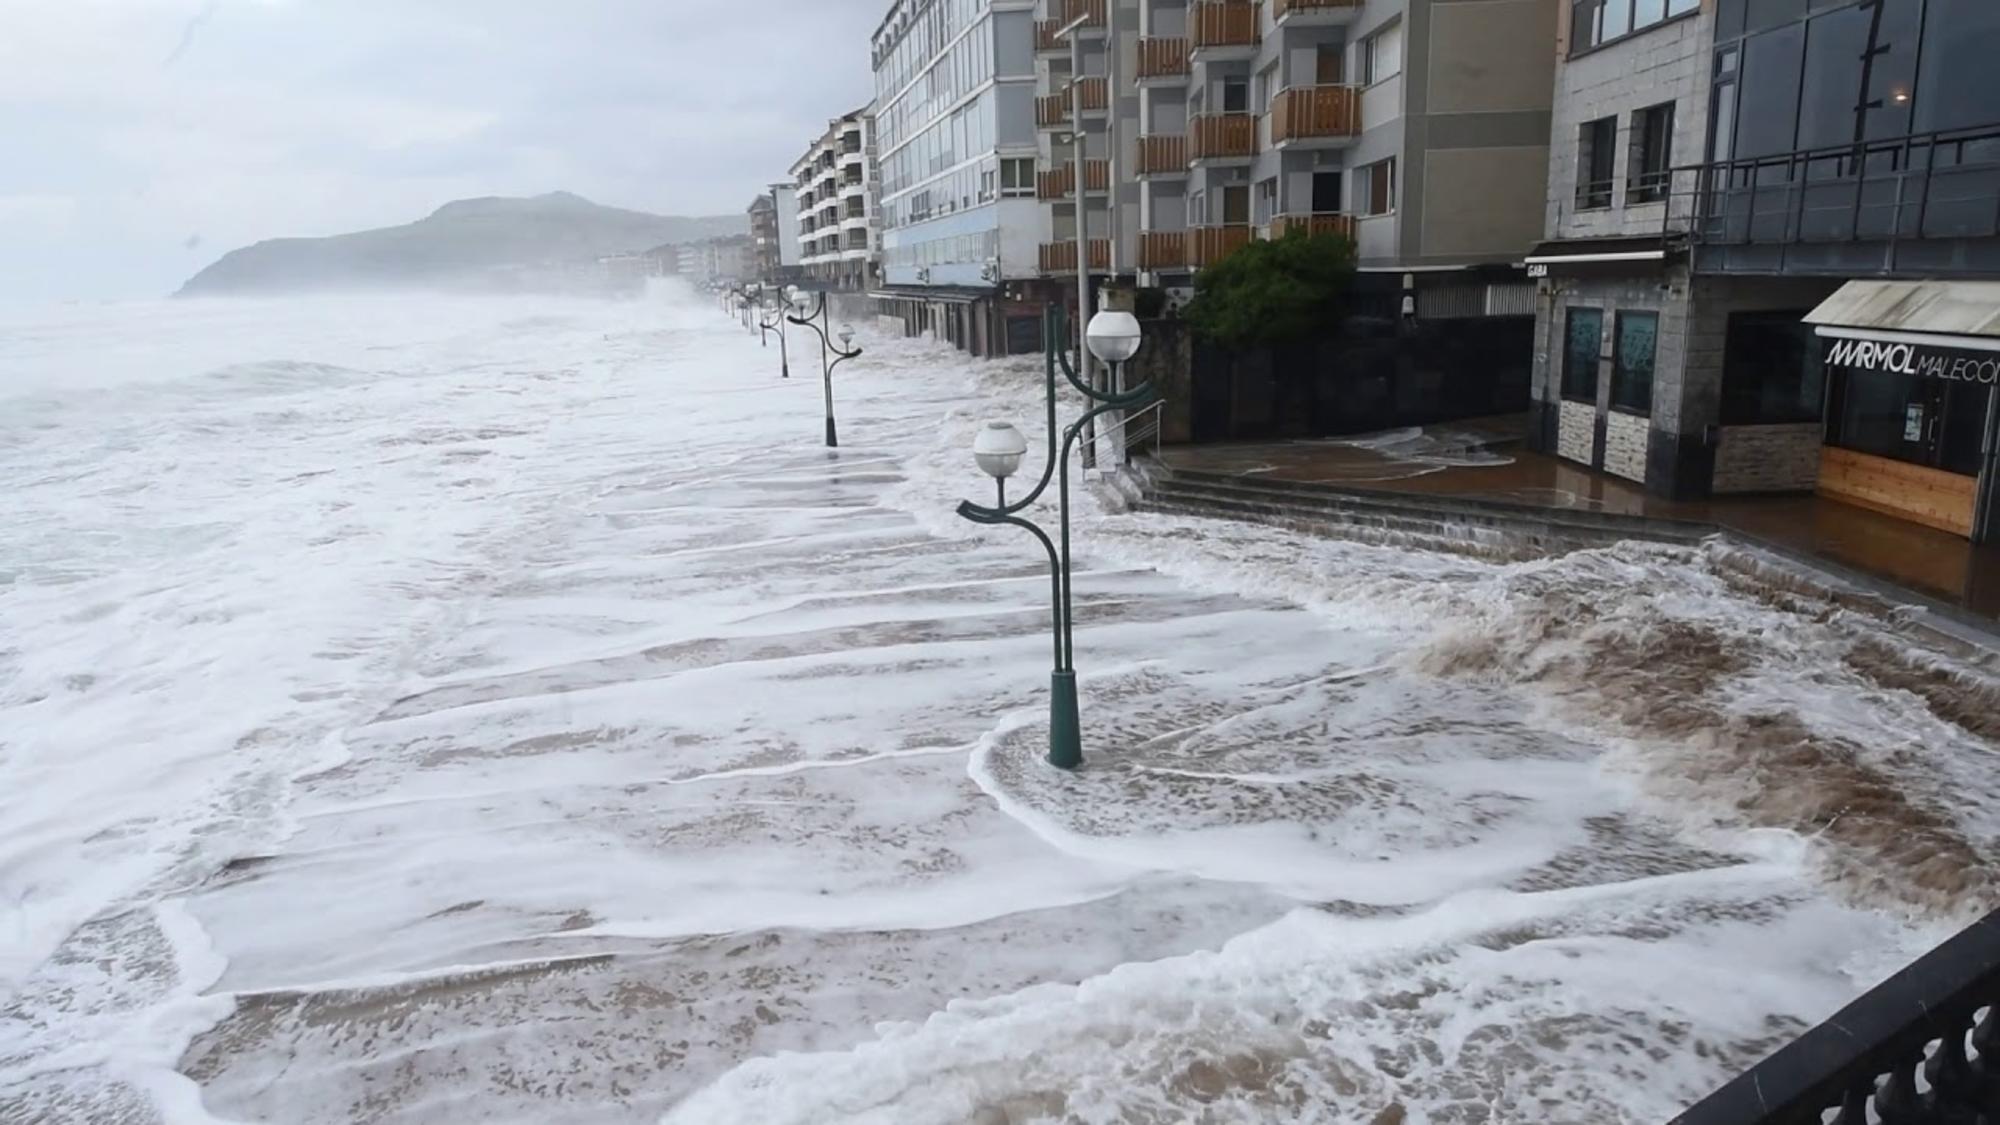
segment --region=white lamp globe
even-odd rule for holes
[[[854,330],[851,325],[843,324],[837,334],[844,350],[851,350],[851,345],[854,334]]]
[[[1086,329],[1086,340],[1091,353],[1106,364],[1121,364],[1130,359],[1139,349],[1142,339],[1142,332],[1137,318],[1130,312],[1106,309],[1099,311],[1090,320]]]
[[[1027,448],[1026,437],[1008,421],[990,422],[979,431],[974,442],[975,459],[981,469],[998,480],[1004,480],[1018,469]]]

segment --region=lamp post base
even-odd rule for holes
[[[788,361],[781,363],[781,378],[789,378],[789,370]]]
[[[837,447],[838,443],[834,417],[828,416],[825,421],[825,444],[829,447]]]
[[[1050,765],[1066,770],[1074,770],[1082,765],[1082,757],[1075,671],[1057,671],[1052,673],[1051,684],[1050,741],[1047,760]]]

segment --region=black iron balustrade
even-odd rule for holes
[[[1939,131],[1680,167],[1670,172],[1671,192],[1684,206],[1667,208],[1666,230],[1684,229],[1698,245],[1735,246],[1857,242],[1890,243],[1889,262],[1895,262],[1894,244],[1909,240],[2000,237],[2000,123],[1976,128]]]
[[[1979,920],[1673,1119],[1670,1125],[1994,1125],[2000,1125],[2000,910]]]

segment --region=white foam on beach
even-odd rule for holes
[[[20,485],[0,529],[0,1118],[288,1121],[1097,1121],[1268,1118],[1363,1120],[1395,1103],[1416,1123],[1484,1109],[1495,1120],[1658,1120],[1949,928],[1938,872],[1853,826],[1860,815],[1799,776],[1908,779],[1865,815],[1985,861],[2000,853],[1990,745],[1848,659],[1871,622],[1758,601],[1703,552],[1631,546],[1512,564],[1240,524],[1118,513],[1079,474],[1076,648],[1089,764],[1072,776],[1042,764],[1049,662],[1047,564],[1028,535],[958,519],[955,503],[989,495],[966,450],[984,420],[1009,416],[1040,438],[1040,359],[977,364],[930,343],[872,338],[836,382],[843,448],[821,448],[818,372],[777,379],[777,354],[699,299],[619,303],[367,298],[86,308],[0,326],[0,470]],[[1785,723],[1818,742],[1808,763],[1754,737]]]

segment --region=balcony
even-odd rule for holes
[[[1077,268],[1076,243],[1072,240],[1039,244],[1039,267],[1042,273],[1073,273]],[[1109,239],[1091,239],[1089,243],[1089,268],[1096,270],[1109,270],[1110,244]]]
[[[1035,98],[1036,120],[1039,128],[1048,129],[1069,125],[1071,120],[1071,91],[1067,87],[1061,91]],[[1104,77],[1086,77],[1080,83],[1083,109],[1086,114],[1101,113],[1108,109],[1108,85]]]
[[[1247,224],[1226,225],[1191,228],[1187,233],[1187,264],[1194,269],[1207,268],[1249,243],[1254,237],[1254,229]]]
[[[1146,270],[1176,272],[1186,269],[1188,261],[1187,248],[1187,231],[1143,231],[1141,235],[1138,263],[1139,267]]]
[[[1196,0],[1187,11],[1191,54],[1194,58],[1248,58],[1253,56],[1259,41],[1257,5],[1247,0]]]
[[[1075,172],[1073,164],[1065,164],[1054,169],[1037,173],[1036,192],[1038,199],[1049,200],[1065,199],[1073,196],[1075,185]],[[1105,160],[1085,160],[1086,191],[1090,193],[1102,193],[1109,189],[1109,162]]]
[[[1705,164],[1648,176],[1626,190],[1629,205],[1635,185],[1665,204],[1665,229],[1686,226],[1697,246],[1696,270],[1705,273],[1776,273],[1831,276],[1895,275],[1989,277],[1991,256],[2000,243],[2000,124]]]
[[[1138,176],[1186,176],[1188,163],[1188,149],[1187,136],[1180,134],[1143,135],[1139,139],[1137,170]]]
[[[1320,213],[1299,213],[1274,216],[1269,223],[1269,237],[1273,239],[1282,238],[1295,231],[1302,232],[1308,236],[1335,235],[1352,241],[1355,237],[1355,221],[1352,215],[1341,213],[1324,212]]]
[[[1273,21],[1280,26],[1316,27],[1341,25],[1352,21],[1362,8],[1364,0],[1273,0]]]
[[[1067,42],[1058,38],[1056,33],[1080,17],[1088,17],[1084,27],[1088,30],[1102,30],[1106,25],[1106,0],[1051,0],[1050,10],[1053,14],[1050,18],[1034,21],[1037,52],[1062,52],[1068,49]]]
[[[1214,115],[1199,115],[1189,119],[1188,150],[1190,160],[1196,162],[1249,161],[1256,152],[1257,119],[1246,112]]]
[[[1136,78],[1140,84],[1158,83],[1177,84],[1184,82],[1190,73],[1189,56],[1189,40],[1185,37],[1141,37],[1138,42]]]
[[[1270,137],[1273,147],[1323,148],[1336,146],[1357,136],[1361,130],[1361,88],[1341,85],[1291,87],[1277,92],[1270,111]]]

